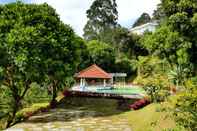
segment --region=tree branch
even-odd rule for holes
[[[30,86],[31,81],[29,80],[27,80],[25,86],[25,88],[21,96],[20,95],[20,99],[23,99],[26,93],[30,87],[29,84]]]

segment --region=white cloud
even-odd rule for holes
[[[123,26],[131,26],[134,21],[135,20],[144,12],[149,13],[151,16],[153,12],[156,8],[157,4],[161,3],[160,2],[160,0],[117,0],[118,9],[119,15],[119,23],[122,24],[127,24]],[[128,25],[129,24],[131,25]]]
[[[31,3],[42,3],[46,2],[54,8],[55,8],[57,12],[60,16],[61,20],[65,23],[70,25],[74,28],[75,32],[81,36],[82,36],[83,32],[83,28],[86,23],[87,20],[86,15],[86,11],[91,5],[93,1],[94,0],[31,0]],[[117,1],[119,16],[119,23],[124,26],[129,27],[131,26],[134,21],[135,20],[144,12],[150,13],[151,15],[156,8],[156,5],[161,1],[159,0],[115,0]]]

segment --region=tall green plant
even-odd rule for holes
[[[84,28],[84,35],[85,40],[97,40],[105,42],[107,41],[103,41],[107,35],[112,31],[110,30],[116,28],[118,16],[116,0],[94,0],[94,1],[91,6],[90,9],[88,9],[86,13],[87,15],[88,20],[87,23]]]
[[[12,110],[9,114],[7,123],[7,127],[13,124],[16,113],[22,106],[24,98],[26,94],[29,90],[33,82],[40,84],[44,84],[48,82],[52,89],[52,101],[54,101],[58,90],[66,85],[65,82],[67,82],[67,78],[73,75],[76,68],[79,63],[80,50],[80,46],[73,31],[69,26],[62,23],[59,18],[54,9],[49,6],[50,5],[44,4],[39,5],[33,4],[24,4],[20,2],[4,5],[0,6],[0,48],[3,52],[2,58],[1,69],[1,84],[5,86],[10,93],[9,97],[13,100],[12,106]]]
[[[103,42],[101,42],[94,40],[95,41],[91,41],[87,43],[87,48],[90,56],[91,62],[90,64],[94,63],[98,65],[107,71],[113,71],[113,67],[115,63],[115,52],[114,48],[110,46],[110,45]]]
[[[185,88],[186,88],[184,92],[180,93],[172,103],[174,104],[174,108],[172,109],[176,120],[178,124],[184,127],[188,130],[193,131],[197,130],[197,113],[196,115],[197,107],[197,78],[195,77],[190,79],[185,82]]]
[[[191,74],[190,72],[191,68],[192,67],[186,66],[188,67],[181,66],[183,65],[177,65],[179,66],[174,65],[172,69],[173,70],[169,70],[168,77],[169,80],[178,88],[180,86],[182,86],[183,87],[185,82],[187,79]]]

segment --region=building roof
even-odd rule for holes
[[[130,32],[133,33],[142,34],[146,31],[150,31],[151,32],[155,31],[155,30],[158,25],[157,21],[152,21],[154,22],[150,22],[136,27],[130,29]]]
[[[138,30],[144,28],[148,27],[149,26],[157,26],[159,24],[156,22],[151,22],[138,26],[135,27],[130,29],[130,31]]]
[[[113,77],[95,64],[93,64],[93,65],[83,70],[78,73],[77,73],[75,77],[78,78],[98,78],[109,79]]]

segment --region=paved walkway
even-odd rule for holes
[[[5,130],[8,131],[131,131],[131,125],[128,124],[128,120],[124,118],[120,118],[112,119],[113,116],[103,116],[102,118],[102,112],[101,114],[97,112],[84,110],[82,108],[74,109],[64,109],[58,108],[56,109],[51,109],[49,112],[35,115],[31,117],[25,122],[17,124],[9,129]]]

